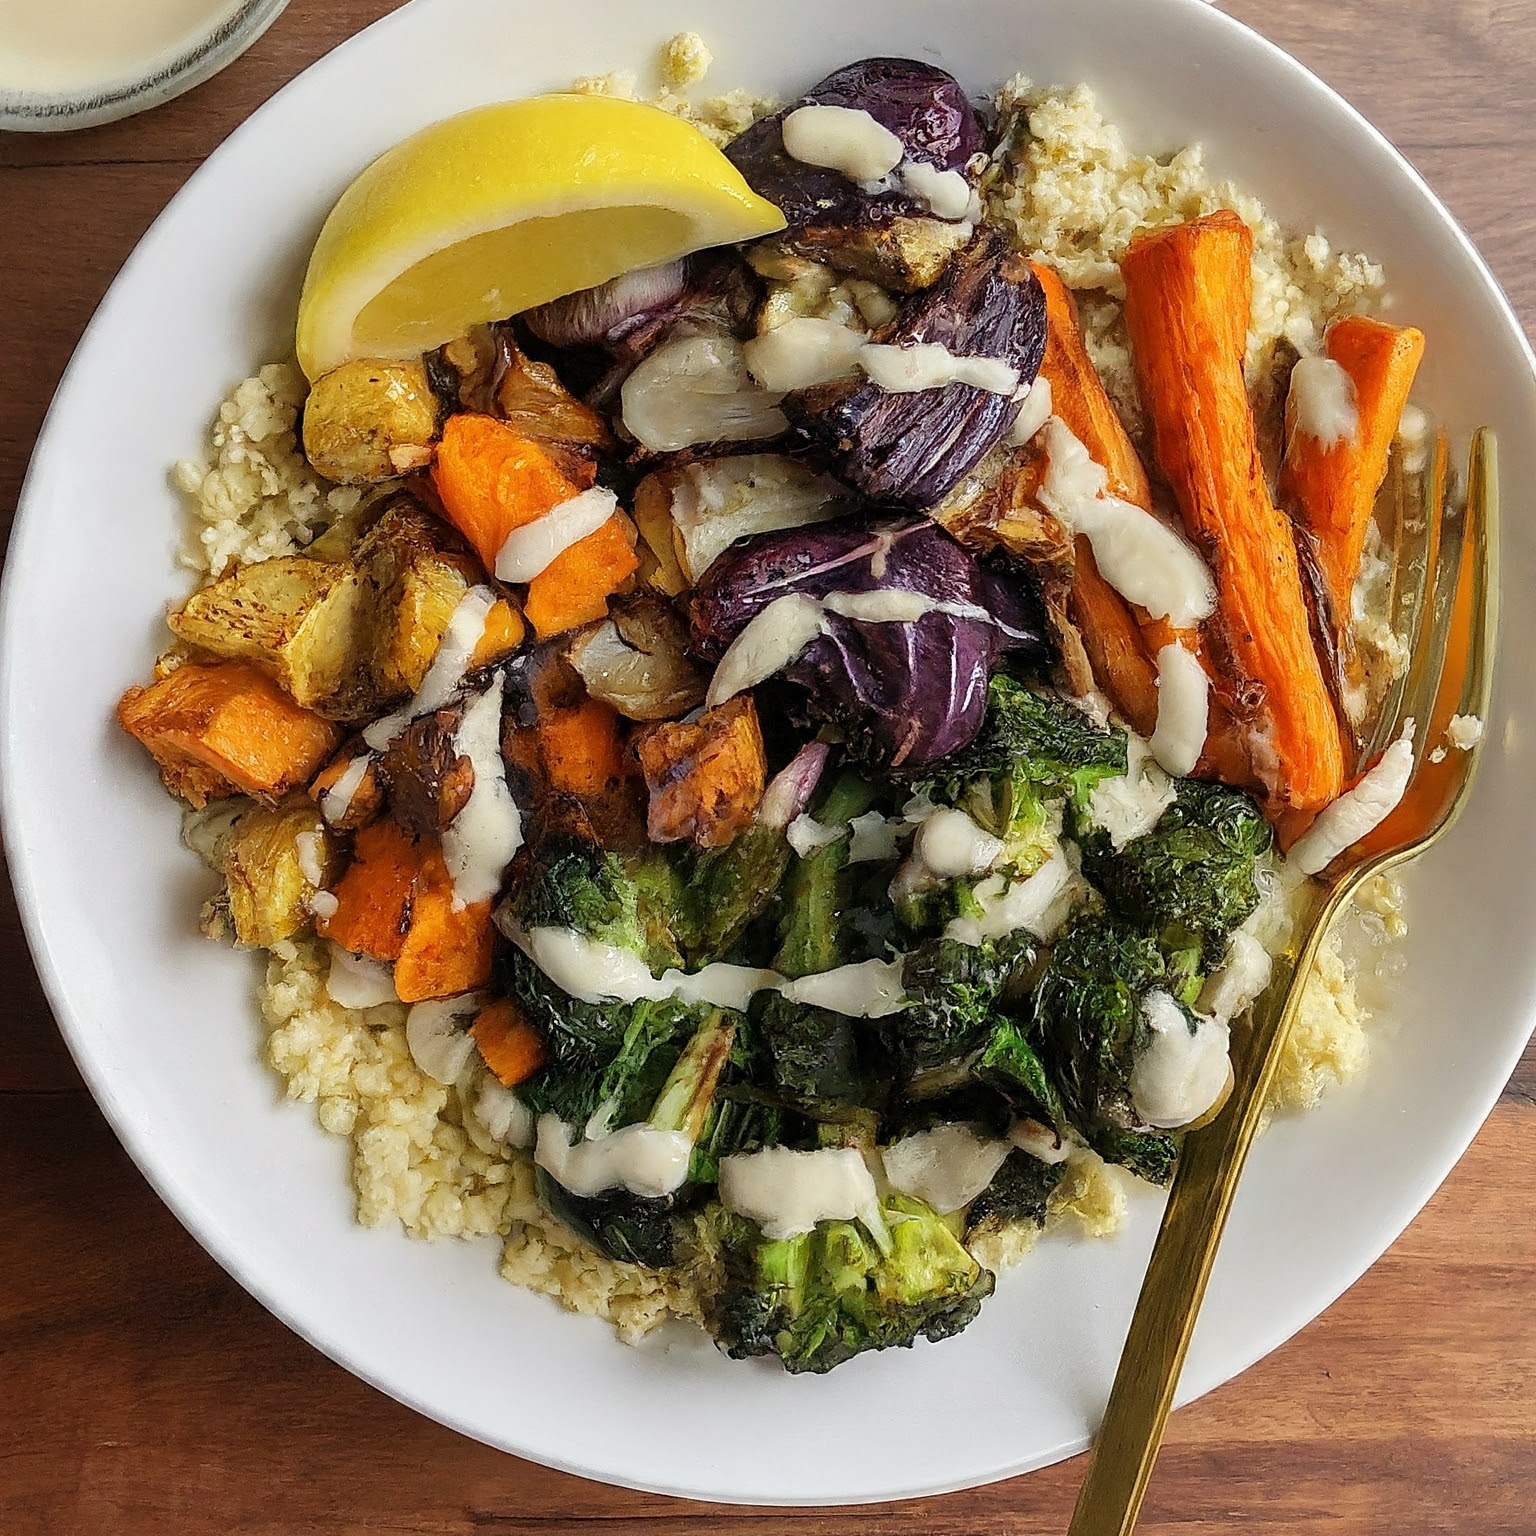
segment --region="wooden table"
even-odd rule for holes
[[[10,983],[0,1004],[0,1531],[22,1533],[412,1533],[657,1532],[912,1531],[1030,1536],[1064,1530],[1081,1470],[1077,1463],[941,1500],[846,1512],[733,1511],[616,1491],[514,1460],[429,1423],[365,1386],[286,1331],[218,1269],[153,1196],[105,1127],[58,1040],[7,895],[0,910],[0,951]],[[1536,1051],[1530,1051],[1470,1153],[1418,1221],[1367,1278],[1293,1342],[1175,1418],[1141,1529],[1150,1533],[1521,1533],[1536,1526]],[[9,521],[33,439],[56,381],[100,296],[143,230],[207,153],[287,78],[391,6],[390,0],[296,0],[266,38],[213,85],[136,120],[68,137],[0,136],[4,264],[0,271],[0,506]],[[1530,327],[1536,320],[1535,0],[1232,0],[1228,7],[1324,74],[1404,148],[1470,229]]]

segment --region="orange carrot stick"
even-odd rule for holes
[[[1252,234],[1235,213],[1224,211],[1136,237],[1121,264],[1126,291],[1125,311],[1141,393],[1153,426],[1154,453],[1179,505],[1186,530],[1214,567],[1218,594],[1217,616],[1236,694],[1251,701],[1264,782],[1275,804],[1316,810],[1339,795],[1344,783],[1344,752],[1339,722],[1315,647],[1290,523],[1268,496],[1242,373],[1251,301]]]
[[[1345,371],[1354,390],[1355,431],[1329,443],[1299,429],[1295,401],[1288,402],[1286,448],[1280,483],[1281,500],[1300,526],[1312,534],[1336,624],[1348,623],[1350,601],[1372,512],[1387,470],[1390,449],[1424,351],[1424,334],[1413,327],[1395,327],[1367,317],[1351,316],[1334,321],[1325,335],[1324,354]]]

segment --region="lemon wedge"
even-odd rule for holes
[[[657,108],[617,98],[556,94],[479,107],[432,125],[400,143],[369,166],[343,194],[323,225],[307,270],[297,321],[298,360],[311,381],[352,358],[407,358],[441,345],[475,324],[504,317],[647,265],[674,260],[694,250],[756,238],[784,227],[777,207],[755,194],[727,158],[693,126]]]

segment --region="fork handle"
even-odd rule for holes
[[[1140,1510],[1232,1200],[1274,1080],[1282,1044],[1299,1010],[1301,987],[1291,984],[1310,970],[1330,921],[1354,885],[1348,878],[1330,890],[1316,886],[1298,918],[1288,956],[1289,974],[1276,976],[1255,1007],[1249,1029],[1233,1032],[1233,1092],[1214,1122],[1184,1137],[1176,1174],[1069,1530],[1069,1536],[1130,1536]]]

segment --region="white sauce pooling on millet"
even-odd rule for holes
[[[475,1042],[463,1025],[478,1009],[481,1000],[473,993],[459,996],[419,1002],[411,1007],[406,1023],[406,1040],[414,1062],[425,1075],[440,1084],[451,1085],[462,1076],[475,1050]]]

